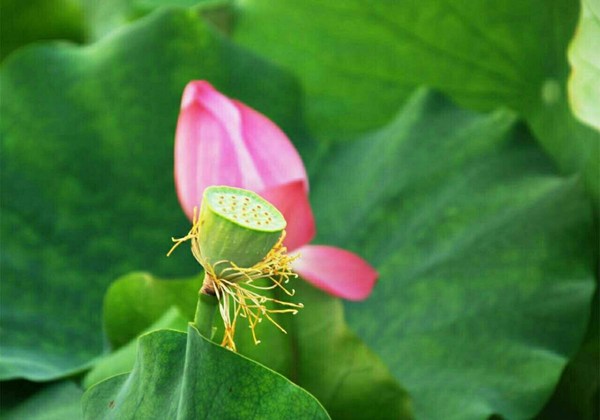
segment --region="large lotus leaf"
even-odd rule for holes
[[[417,418],[484,418],[496,413],[509,418],[530,418],[538,412],[557,384],[561,371],[582,340],[589,314],[594,276],[591,206],[585,199],[578,179],[561,177],[533,141],[527,130],[505,111],[482,115],[456,108],[437,94],[417,93],[389,125],[359,141],[339,147],[323,159],[322,171],[317,175],[311,193],[319,230],[317,241],[349,248],[363,255],[376,266],[382,276],[369,300],[346,305],[348,322],[382,358],[412,396]]]
[[[302,280],[297,280],[290,286],[296,293],[292,299],[282,292],[276,293],[276,299],[304,304],[304,308],[295,316],[284,314],[274,319],[287,330],[285,335],[267,321],[263,322],[256,331],[261,343],[255,346],[248,329],[239,328],[235,335],[238,351],[247,356],[279,371],[317,397],[334,419],[404,419],[412,417],[412,409],[407,395],[382,362],[346,324],[342,302],[316,289]],[[217,319],[214,327],[219,327],[223,322]]]
[[[0,56],[3,60],[7,55],[17,48],[32,42],[49,39],[71,40],[81,42],[84,37],[83,10],[78,0],[30,0],[26,1],[16,0],[2,0],[2,12],[0,16],[0,36],[2,40],[2,47]]]
[[[159,319],[167,310],[173,306],[177,308],[182,317],[189,321],[193,320],[202,278],[198,276],[187,279],[173,280],[167,280],[159,279],[146,272],[135,272],[123,276],[112,283],[105,295],[103,309],[104,330],[111,345],[116,348],[120,347],[134,340],[140,332],[145,330]]]
[[[600,51],[598,44],[600,37],[600,2],[589,0],[581,0],[581,7],[580,18],[575,37],[569,49],[569,60],[572,67],[568,85],[570,104],[575,114],[579,119],[600,130],[600,73]]]
[[[322,403],[333,418],[346,419],[362,418],[397,419],[410,417],[409,399],[385,366],[346,325],[341,301],[317,290],[299,279],[290,284],[297,291],[293,300],[282,294],[279,298],[303,303],[305,308],[295,316],[274,314],[276,321],[285,327],[287,334],[283,333],[273,325],[265,321],[258,326],[257,333],[261,342],[258,346],[253,343],[249,329],[245,327],[245,321],[240,318],[236,338],[239,352],[284,375],[313,394]],[[104,306],[107,311],[116,307],[125,320],[140,316],[140,308],[152,313],[152,309],[141,305],[146,299],[154,300],[160,292],[160,288],[150,288],[136,295],[130,292],[138,289],[139,274],[134,273],[121,279],[108,291],[107,300],[119,301],[119,295],[128,296],[131,304],[123,307]],[[117,373],[131,370],[134,366],[136,347],[133,341],[101,360],[86,377],[84,382],[88,387]],[[188,298],[181,295],[171,294],[161,299],[166,304],[180,308]],[[166,313],[159,322],[159,326],[172,321],[172,314]],[[185,291],[197,283],[193,280],[181,280],[172,283],[189,283],[189,287],[184,285]],[[214,327],[222,332],[222,321],[215,316]],[[129,333],[136,336],[139,332],[130,327]],[[197,297],[196,289],[190,295]],[[217,336],[214,341],[220,342]]]
[[[103,380],[116,375],[130,372],[133,368],[135,360],[137,348],[137,334],[130,341],[113,352],[103,357],[99,360],[95,362],[93,367],[85,376],[82,383],[85,389]],[[143,330],[139,335],[146,334],[153,331],[164,329],[168,329],[185,332],[190,319],[182,314],[177,306],[173,306],[166,311],[158,320],[148,327]]]
[[[190,79],[208,79],[221,89],[267,114],[289,132],[296,132],[299,119],[296,84],[280,72],[217,36],[191,12],[169,9],[140,20],[99,43],[84,48],[62,44],[26,47],[6,60],[2,69],[1,133],[2,279],[2,312],[0,378],[22,377],[42,381],[81,369],[102,351],[101,300],[110,281],[131,270],[142,269],[169,276],[197,273],[197,266],[181,253],[166,259],[171,235],[189,230],[189,225],[178,204],[173,184],[173,141],[181,94]]]
[[[74,383],[70,381],[66,381],[49,385],[30,397],[19,405],[6,412],[3,412],[2,419],[7,420],[77,420],[83,418],[81,407],[81,398],[84,392]],[[7,386],[6,383],[2,387]]]
[[[390,373],[389,369],[381,361],[346,324],[342,302],[314,288],[300,279],[294,286],[296,293],[293,301],[304,303],[304,309],[295,317],[285,316],[278,318],[288,331],[290,348],[293,358],[292,371],[288,374],[292,380],[311,392],[320,400],[334,419],[406,419],[412,417],[412,406],[407,395]],[[264,341],[259,346],[247,345],[241,350],[266,361],[270,359],[270,349],[268,343]],[[279,299],[286,299],[283,293],[279,293]]]
[[[600,131],[600,49],[597,44],[600,40],[600,3],[596,1],[581,0],[580,15],[574,37],[569,48],[569,61],[571,65],[568,87],[569,102],[576,117]],[[569,418],[596,419],[600,417],[599,377],[600,367],[600,343],[598,323],[598,300],[596,296],[594,311],[586,340],[580,351],[564,372],[561,381],[553,398],[544,410],[542,418]],[[596,181],[593,187],[595,191],[600,191],[600,169],[591,166],[589,178]]]
[[[583,168],[592,193],[598,199],[598,182],[600,135],[576,121],[569,111],[565,84],[568,71],[566,49],[577,19],[578,0],[544,0],[491,2],[483,0],[465,2],[430,0],[387,1],[349,0],[302,1],[286,0],[247,0],[235,6],[238,18],[234,39],[290,69],[300,78],[307,93],[307,118],[312,129],[323,139],[338,140],[383,125],[394,115],[398,106],[418,85],[425,84],[443,91],[461,104],[480,110],[490,110],[500,106],[508,106],[524,115],[542,144],[567,172]]]
[[[260,418],[269,419],[329,419],[327,413],[316,399],[304,390],[270,369],[215,344],[202,337],[191,324],[187,334],[163,329],[140,337],[136,364],[131,374],[117,376],[95,385],[87,391],[82,400],[85,419],[132,419],[136,418],[189,419],[207,418],[224,419]]]
[[[207,0],[106,0],[102,1],[90,0],[81,0],[84,5],[86,12],[85,16],[88,35],[93,39],[99,39],[116,29],[131,22],[132,21],[145,15],[157,7],[166,5],[171,6],[189,7]]]

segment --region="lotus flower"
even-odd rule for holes
[[[175,178],[178,197],[186,216],[191,219],[194,207],[200,207],[204,189],[214,185],[225,185],[254,191],[276,206],[287,220],[287,233],[284,244],[290,252],[298,252],[301,256],[294,262],[293,269],[304,279],[316,287],[336,296],[351,300],[361,300],[369,295],[377,278],[377,272],[364,260],[351,252],[331,246],[309,244],[316,232],[315,223],[308,198],[309,184],[305,168],[297,151],[282,130],[265,116],[240,102],[226,97],[205,81],[192,81],[186,87],[183,96],[176,134],[175,151]]]

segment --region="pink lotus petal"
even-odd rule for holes
[[[376,282],[378,275],[377,271],[364,260],[355,254],[339,248],[319,245],[308,245],[299,249],[300,257],[293,262],[293,269],[304,279],[316,287],[336,296],[350,300],[362,300],[368,297]]]
[[[315,235],[316,231],[315,222],[303,180],[298,180],[289,183],[267,189],[258,193],[264,198],[270,202],[281,211],[287,222],[285,244],[290,252],[310,242]]]
[[[280,128],[266,117],[253,109],[238,101],[233,100],[239,111],[241,118],[244,138],[249,152],[264,184],[268,188],[298,180],[302,180],[306,191],[308,191],[308,179],[305,168],[300,156],[294,146]]]
[[[188,84],[183,94],[182,105],[177,127],[175,146],[175,177],[178,196],[185,213],[191,218],[194,206],[199,206],[204,189],[212,185],[226,185],[258,191],[274,187],[301,179],[307,191],[308,183],[305,169],[299,155],[292,144],[282,131],[265,116],[239,102],[227,98],[205,81],[193,81]]]
[[[203,191],[208,186],[218,184],[228,185],[239,184],[241,177],[232,143],[226,140],[232,136],[228,131],[235,123],[235,119],[238,115],[237,110],[207,83],[189,84],[184,93],[183,101],[185,105],[180,114],[177,127],[175,149],[175,174],[177,191],[180,202],[186,214],[191,218],[194,206],[200,206]],[[214,114],[227,116],[232,122],[228,127]],[[203,101],[193,99],[192,92],[200,95],[200,91]]]

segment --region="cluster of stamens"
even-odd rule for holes
[[[287,296],[294,296],[296,291],[287,289],[285,285],[292,278],[298,277],[291,269],[291,264],[299,255],[289,256],[283,242],[285,235],[284,231],[276,244],[262,261],[249,268],[240,267],[230,261],[219,261],[213,265],[204,260],[200,251],[198,238],[201,224],[195,208],[192,228],[188,234],[181,238],[172,238],[174,244],[167,256],[171,254],[181,243],[190,240],[192,253],[198,262],[204,267],[206,274],[203,287],[214,291],[219,303],[219,310],[224,326],[224,335],[221,345],[231,350],[236,351],[234,336],[238,317],[247,319],[255,345],[260,343],[255,330],[259,323],[265,318],[283,332],[287,334],[286,330],[273,318],[272,314],[285,313],[297,314],[298,310],[303,308],[303,304],[283,301],[265,296],[261,292],[278,289],[283,291]],[[263,286],[255,283],[265,278],[269,284]],[[275,305],[280,305],[278,310],[271,307]]]

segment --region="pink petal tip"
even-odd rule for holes
[[[363,259],[351,252],[335,247],[319,245],[308,245],[299,249],[300,257],[293,264],[293,269],[303,278],[314,286],[335,296],[354,301],[366,299],[370,295],[378,277],[377,271]]]

